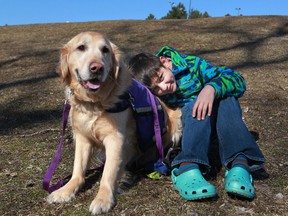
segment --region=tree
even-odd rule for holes
[[[195,10],[193,8],[190,12],[189,17],[189,19],[201,18],[202,16],[202,15],[199,10]]]
[[[167,15],[161,18],[162,19],[186,19],[187,17],[187,12],[185,8],[184,4],[180,3],[176,6],[172,7],[172,8],[168,13]]]
[[[191,19],[200,18],[205,18],[210,17],[208,13],[209,12],[204,12],[203,14],[198,10],[192,9],[190,12],[189,17],[187,18]]]
[[[148,17],[147,16],[146,20],[156,20],[155,16],[154,15],[150,13]]]
[[[211,16],[207,13],[209,12],[204,12],[202,16],[203,18],[207,18]]]

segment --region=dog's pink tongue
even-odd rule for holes
[[[93,83],[89,81],[83,83],[85,88],[87,88],[95,90],[99,88],[101,86],[99,84]]]

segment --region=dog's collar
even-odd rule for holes
[[[122,112],[123,111],[127,109],[132,104],[131,102],[132,98],[130,94],[127,92],[123,93],[125,94],[119,96],[120,101],[116,103],[115,103],[113,107],[105,110],[106,111],[112,113]],[[65,94],[65,104],[68,104],[70,100],[70,99],[74,94],[74,90],[70,88],[67,88]]]

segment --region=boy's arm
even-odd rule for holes
[[[206,87],[206,85],[210,85],[214,87],[215,91],[215,98],[221,98],[227,96],[241,97],[244,93],[246,89],[246,84],[244,79],[240,74],[233,70],[224,66],[220,67],[213,67],[210,63],[205,60],[200,59],[199,63],[199,67],[201,74],[202,72],[203,83]]]

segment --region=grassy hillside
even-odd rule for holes
[[[169,176],[158,181],[142,178],[127,193],[119,195],[117,205],[109,215],[284,215],[288,215],[288,169],[287,154],[288,102],[288,16],[272,17],[237,17],[211,18],[192,20],[123,21],[115,21],[15,26],[0,27],[0,195],[0,215],[88,215],[88,207],[97,191],[97,176],[92,177],[93,188],[89,183],[79,194],[76,200],[67,204],[48,205],[43,199],[48,195],[42,188],[42,178],[56,150],[60,138],[62,105],[64,96],[63,89],[55,72],[55,67],[58,61],[59,49],[76,34],[83,31],[91,30],[103,33],[129,56],[142,51],[155,52],[164,45],[168,45],[188,54],[194,54],[206,59],[216,65],[226,65],[235,69],[245,77],[248,87],[246,93],[240,100],[245,120],[249,129],[259,135],[258,142],[267,159],[266,168],[270,175],[269,179],[255,181],[257,198],[251,202],[231,198],[224,191],[223,168],[217,178],[211,181],[218,189],[218,198],[204,202],[186,202],[173,190]],[[55,175],[58,179],[72,172],[73,148],[67,137],[61,162]]]

